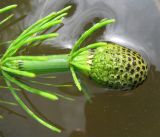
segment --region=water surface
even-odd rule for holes
[[[113,0],[48,0],[17,0],[13,1],[7,0],[0,0],[0,7],[4,7],[6,5],[15,3],[19,5],[15,11],[14,9],[15,18],[0,28],[0,38],[1,42],[13,40],[29,25],[53,11],[58,10],[69,4],[73,5],[73,8],[64,20],[64,26],[57,32],[61,35],[59,38],[48,41],[37,47],[29,49],[26,53],[20,52],[20,54],[27,54],[38,55],[47,54],[45,55],[54,54],[69,53],[70,50],[75,42],[82,33],[102,18],[116,18],[116,23],[106,28],[99,31],[86,41],[85,45],[97,41],[112,41],[135,49],[145,55],[148,59],[150,63],[150,71],[147,79],[143,85],[132,91],[109,91],[96,85],[91,81],[87,79],[84,79],[88,89],[93,93],[92,103],[87,102],[84,96],[78,93],[78,91],[74,85],[72,88],[58,88],[48,87],[45,89],[53,91],[64,92],[76,99],[72,102],[61,100],[56,102],[52,102],[36,96],[28,94],[21,94],[24,101],[29,105],[34,108],[34,111],[41,115],[45,119],[54,123],[63,129],[62,134],[55,134],[32,119],[19,107],[12,107],[0,104],[0,114],[4,115],[5,119],[0,121],[0,137],[82,137],[160,137],[160,84],[160,58],[159,60],[160,52],[160,1],[158,0],[153,1],[147,0],[123,0],[119,1]],[[60,83],[69,83],[74,84],[70,73],[63,73],[61,74],[53,74],[58,78],[54,79],[42,79],[41,82]],[[9,100],[14,100],[10,93],[6,90],[0,93],[0,98],[5,98]],[[0,48],[0,54],[4,53],[7,45],[2,45]],[[5,85],[4,81],[0,78],[0,84]]]

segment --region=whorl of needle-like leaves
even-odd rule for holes
[[[59,132],[61,132],[61,130],[55,126],[51,124],[50,124],[43,120],[31,111],[24,103],[20,98],[17,93],[17,91],[13,86],[13,84],[19,87],[20,88],[25,90],[31,93],[36,94],[43,97],[53,101],[58,99],[59,97],[64,98],[68,100],[72,100],[71,98],[61,95],[57,93],[50,93],[49,91],[37,89],[30,86],[23,81],[16,77],[20,76],[32,78],[36,77],[37,76],[33,73],[29,72],[11,68],[6,65],[8,60],[12,61],[10,60],[16,59],[16,54],[19,49],[24,46],[37,42],[41,42],[47,39],[53,38],[59,36],[57,35],[59,34],[55,33],[44,34],[45,31],[62,23],[62,19],[67,15],[67,11],[72,7],[68,6],[60,11],[52,13],[42,19],[38,21],[22,32],[23,33],[19,36],[12,42],[7,50],[2,57],[0,61],[0,72],[4,78],[8,87],[15,98],[16,100],[25,111],[33,118],[43,125],[54,131]],[[0,10],[0,14],[1,13],[17,6],[12,6],[6,8],[2,10]],[[37,57],[31,56],[33,57],[26,58],[27,60],[31,60]],[[31,83],[35,82],[38,83],[37,81],[31,81]],[[37,58],[37,59],[41,60],[41,58]],[[13,74],[15,75],[13,77],[12,73]]]
[[[101,42],[93,44],[89,46],[85,47],[81,49],[79,49],[82,43],[91,35],[97,30],[105,26],[114,22],[116,21],[113,19],[102,19],[101,21],[97,23],[92,27],[84,33],[81,36],[76,42],[72,50],[71,51],[70,56],[70,60],[71,64],[70,68],[75,84],[79,90],[79,91],[83,91],[82,88],[82,86],[79,79],[78,79],[77,75],[75,71],[75,64],[72,64],[72,62],[75,62],[73,60],[76,56],[77,55],[81,52],[85,51],[86,50],[93,49],[97,47],[103,46],[103,43]]]
[[[0,10],[0,14],[7,12],[17,7],[17,5],[12,5],[5,7],[1,9]],[[8,20],[14,16],[14,14],[12,14],[10,15],[1,21],[0,22],[0,26],[7,22]],[[11,105],[15,106],[17,104],[9,101],[1,100],[0,99],[0,103],[3,104]],[[7,88],[9,87],[0,86],[0,88]],[[0,117],[0,119],[3,119],[4,118],[1,114]],[[0,65],[1,66],[1,63]],[[1,68],[0,69],[1,71]]]
[[[70,61],[71,67],[70,67],[74,81],[76,85],[80,91],[83,91],[82,86],[82,85],[79,80],[75,71],[75,70],[79,70],[83,73],[87,75],[92,79],[98,83],[105,86],[106,88],[115,89],[121,90],[132,89],[140,85],[147,78],[148,70],[148,65],[147,63],[139,53],[131,49],[124,47],[120,45],[108,42],[99,42],[91,44],[83,48],[79,48],[86,38],[88,38],[93,32],[102,27],[115,21],[111,19],[112,20],[103,19],[88,30],[78,39],[73,48],[70,54]]]

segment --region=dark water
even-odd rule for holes
[[[25,94],[22,97],[26,103],[34,108],[34,111],[41,115],[45,119],[55,123],[64,130],[61,134],[55,134],[32,119],[19,107],[13,107],[0,104],[0,114],[4,115],[5,119],[0,121],[0,137],[160,137],[160,81],[160,26],[160,0],[123,0],[119,1],[115,0],[51,0],[0,0],[0,7],[10,4],[16,3],[20,6],[14,11],[16,17],[0,28],[0,38],[1,42],[8,41],[15,38],[28,26],[37,20],[43,17],[54,10],[58,10],[68,4],[72,4],[73,8],[70,12],[68,16],[64,21],[64,25],[58,32],[60,33],[60,37],[54,40],[47,41],[40,46],[29,50],[29,54],[35,55],[68,53],[70,49],[78,37],[87,29],[102,18],[114,18],[117,20],[116,24],[112,25],[105,29],[101,30],[91,37],[85,44],[101,40],[105,41],[108,40],[128,46],[137,50],[145,54],[149,61],[151,66],[148,78],[143,85],[132,91],[118,92],[111,91],[98,87],[90,81],[85,79],[88,88],[93,94],[92,103],[87,102],[84,96],[78,93],[77,87],[67,88],[59,88],[47,87],[47,90],[62,92],[72,96],[76,100],[72,102],[62,100],[55,102],[51,102],[42,98],[33,95]],[[65,73],[61,74],[55,74],[56,79],[47,80],[43,80],[43,82],[57,83],[73,83],[73,81],[70,73]],[[0,98],[5,98],[9,100],[14,100],[10,93],[6,90],[0,93]],[[7,45],[1,45],[0,50],[1,55],[5,50]],[[0,78],[0,83],[4,86],[4,81]]]

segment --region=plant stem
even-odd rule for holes
[[[69,71],[69,55],[67,54],[63,54],[65,55],[59,55],[41,56],[31,56],[21,56],[13,57],[9,58],[9,61],[6,61],[6,66],[13,69],[17,69],[21,71],[32,72],[30,73],[41,74],[52,73],[56,72],[60,72]]]

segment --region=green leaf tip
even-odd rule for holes
[[[107,21],[108,23],[108,21],[112,23],[113,21],[113,23],[117,21],[115,19],[111,19],[105,18],[103,19],[99,22],[99,23]]]
[[[4,24],[6,22],[14,16],[14,14],[9,15],[7,18],[6,18],[0,22],[0,25]]]
[[[8,7],[15,8],[19,5],[16,4],[11,4],[13,5],[9,5]]]
[[[16,8],[18,5],[16,4],[12,4],[14,5],[10,5],[9,8],[12,9]]]
[[[17,5],[15,4],[13,5],[12,5],[5,7],[1,9],[0,10],[0,14],[11,10],[17,7]]]
[[[72,6],[70,5],[68,6],[63,9],[62,10],[62,11],[66,11],[72,8]]]

